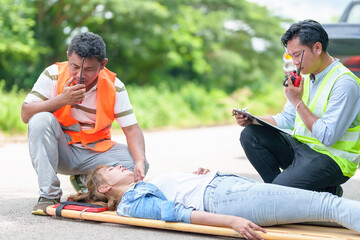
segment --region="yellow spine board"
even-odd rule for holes
[[[62,217],[69,218],[114,223],[152,228],[188,232],[212,235],[234,237],[242,238],[242,235],[230,228],[193,224],[174,222],[166,222],[159,220],[125,217],[117,215],[115,211],[106,211],[98,213],[76,211],[63,209],[61,212]],[[360,234],[354,231],[342,228],[317,226],[307,225],[291,224],[289,225],[285,225],[270,227],[266,227],[267,233],[258,232],[260,236],[267,240],[300,240],[309,239],[318,240],[322,239],[341,240],[360,240]],[[46,210],[49,215],[55,216],[56,209],[50,206]]]

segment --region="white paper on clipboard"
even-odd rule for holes
[[[254,124],[256,124],[272,128],[275,130],[282,132],[286,134],[290,134],[291,136],[291,130],[286,130],[279,128],[278,127],[268,123],[258,118],[250,113],[250,112],[239,109],[233,108],[233,110],[237,112],[242,114],[243,115],[247,116],[249,120],[252,120]]]

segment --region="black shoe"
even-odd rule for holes
[[[331,186],[324,189],[320,190],[320,192],[328,192],[339,197],[342,197],[343,193],[343,190],[341,186],[339,185],[337,186]]]
[[[343,193],[343,188],[339,185],[340,186],[336,186],[335,196],[336,194],[338,197],[342,197]]]

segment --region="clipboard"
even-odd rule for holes
[[[232,108],[232,110],[238,113],[240,113],[245,116],[248,117],[249,120],[253,121],[253,124],[255,124],[271,128],[275,130],[286,134],[291,135],[291,130],[285,130],[271,124],[266,122],[251,114],[251,113],[247,111],[246,112],[247,108],[242,109]]]

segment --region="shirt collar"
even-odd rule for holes
[[[333,58],[334,61],[326,68],[321,72],[315,75],[312,72],[309,77],[313,84],[315,82],[320,82],[330,70],[334,67],[339,64],[339,59],[335,58]]]
[[[88,91],[86,92],[89,93],[94,91],[98,89],[97,88],[98,83],[97,83]]]

